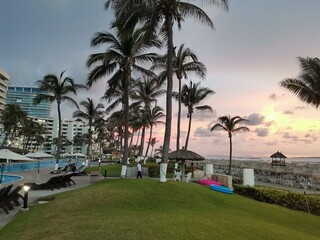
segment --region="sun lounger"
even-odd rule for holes
[[[21,205],[19,201],[20,197],[22,199],[24,199],[22,195],[19,192],[22,190],[23,186],[21,185],[17,186],[16,188],[9,192],[7,198],[10,203],[11,201],[15,203],[17,207]]]
[[[86,171],[84,170],[86,170],[86,166],[82,165],[79,169],[79,170],[73,172],[73,175],[76,176],[87,175]]]
[[[6,212],[4,213],[9,214],[9,213],[8,209],[9,211],[8,203],[6,199],[7,195],[7,188],[9,187],[2,187],[0,190],[0,208],[1,208]],[[12,188],[12,185],[11,186]]]
[[[35,188],[34,188],[35,190],[42,189],[51,189],[53,192],[54,188],[58,188],[58,189],[60,188],[58,178],[59,180],[59,176],[53,176],[55,177],[51,177],[47,182],[40,184],[35,184]]]

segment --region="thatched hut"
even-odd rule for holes
[[[286,166],[285,159],[286,158],[288,158],[285,155],[278,151],[277,152],[271,155],[270,158],[272,158],[271,167],[276,166],[284,167]]]

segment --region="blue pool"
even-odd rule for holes
[[[11,175],[3,174],[2,177],[2,182],[0,179],[1,183],[6,183],[15,182],[23,179],[22,178],[21,176]]]
[[[40,169],[45,168],[54,168],[55,166],[56,161],[53,159],[49,159],[51,160],[43,160],[31,162],[23,163],[14,163],[4,164],[0,164],[0,174],[2,170],[4,172],[2,173],[21,172],[22,172],[30,170],[34,170],[40,168]],[[73,160],[70,162],[70,160],[60,160],[59,163],[59,167],[63,167],[68,164],[71,163],[75,163],[78,166],[82,164],[82,161],[78,160]]]

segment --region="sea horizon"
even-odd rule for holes
[[[285,158],[285,161],[289,163],[292,162],[301,162],[316,163],[320,163],[320,157],[308,156],[304,157],[289,157]],[[231,158],[233,159],[231,160],[242,161],[270,161],[273,159],[269,157],[259,157],[241,156],[235,156]],[[204,158],[207,160],[229,160],[229,156],[227,155],[208,155]]]

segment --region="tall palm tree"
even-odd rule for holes
[[[211,129],[211,131],[218,129],[221,129],[227,132],[228,134],[230,146],[229,159],[229,167],[228,172],[229,176],[231,174],[232,156],[232,134],[238,132],[248,132],[250,128],[242,126],[238,127],[236,125],[242,122],[249,121],[246,119],[244,119],[239,116],[230,117],[230,115],[227,116],[223,116],[218,118],[218,123],[215,124]]]
[[[95,105],[93,100],[89,98],[87,98],[87,101],[83,101],[79,104],[84,107],[84,111],[80,110],[80,109],[75,111],[73,114],[73,118],[80,118],[84,120],[88,121],[88,134],[89,140],[88,138],[87,155],[90,156],[91,154],[92,134],[92,130],[94,121],[95,119],[102,116],[103,114],[104,113],[100,110],[104,108],[104,105],[100,103],[99,103],[96,105]]]
[[[311,58],[307,57],[307,58],[298,57],[302,71],[300,75],[296,78],[287,78],[280,82],[280,85],[296,95],[303,101],[316,107],[317,109],[320,104],[320,58]]]
[[[19,132],[19,129],[23,122],[27,117],[27,113],[23,111],[19,105],[15,104],[7,104],[9,105],[5,105],[5,107],[0,113],[0,121],[3,125],[5,136],[1,146],[5,146],[9,140],[9,146]]]
[[[56,101],[57,105],[58,117],[58,136],[57,141],[56,164],[56,170],[58,167],[61,149],[61,105],[63,101],[67,101],[74,105],[78,108],[78,105],[74,99],[69,96],[71,94],[77,95],[77,90],[82,89],[86,89],[86,87],[80,84],[76,84],[74,80],[70,77],[64,75],[65,71],[62,71],[59,77],[53,74],[49,74],[45,76],[42,80],[37,80],[39,89],[36,96],[33,101],[33,104],[39,104],[43,101],[48,100],[46,101],[52,102]]]
[[[187,17],[193,17],[197,19],[202,23],[206,24],[213,28],[213,23],[207,14],[202,9],[191,3],[179,0],[108,0],[104,6],[108,9],[111,5],[115,11],[115,16],[120,21],[124,21],[125,18],[127,22],[134,21],[137,19],[141,19],[146,26],[148,26],[152,33],[160,29],[161,33],[159,34],[166,40],[167,52],[167,85],[166,108],[166,122],[162,157],[160,175],[160,182],[166,182],[166,174],[167,164],[169,157],[169,152],[171,136],[172,103],[173,73],[173,55],[174,51],[173,36],[173,28],[175,21],[179,29],[181,28],[181,22]],[[228,10],[228,0],[207,0],[206,3],[213,4],[226,10]]]
[[[183,78],[188,79],[189,74],[193,73],[202,78],[204,78],[206,74],[206,69],[205,65],[201,62],[199,62],[197,57],[195,53],[191,50],[189,48],[185,48],[183,43],[179,48],[177,52],[178,53],[174,52],[173,63],[173,71],[176,76],[178,80],[178,107],[177,126],[177,130],[176,149],[179,150],[180,148],[180,134],[181,112],[181,86]],[[156,68],[165,69],[165,70],[160,73],[160,82],[164,81],[167,75],[166,70],[166,62],[167,55],[165,55],[157,61],[153,68],[158,69]]]
[[[149,132],[149,138],[147,147],[145,155],[146,158],[148,156],[149,148],[151,143],[153,131],[153,127],[157,125],[158,124],[164,124],[164,122],[159,119],[163,118],[165,116],[161,107],[157,106],[156,106],[152,108],[148,107],[146,110],[146,121],[150,129]]]
[[[188,113],[187,117],[189,118],[188,130],[186,139],[185,144],[185,149],[187,149],[188,145],[191,128],[192,117],[194,110],[195,109],[199,111],[212,111],[212,107],[207,105],[197,106],[198,105],[206,98],[211,95],[215,93],[214,91],[208,88],[202,87],[200,86],[200,82],[196,83],[192,83],[191,80],[189,86],[185,84],[182,89],[181,94],[181,102],[182,102],[184,106],[188,108]],[[178,93],[174,93],[174,97],[178,100],[180,100],[179,98],[180,94]]]
[[[123,91],[123,109],[125,126],[124,133],[124,149],[123,154],[121,176],[125,178],[128,155],[129,122],[129,84],[131,80],[131,73],[134,71],[144,74],[152,75],[152,73],[138,65],[138,63],[152,62],[157,55],[153,53],[145,53],[145,50],[152,47],[160,47],[162,43],[154,37],[147,39],[144,28],[136,28],[135,26],[131,26],[130,31],[124,34],[122,25],[118,23],[113,25],[115,26],[116,35],[106,32],[99,32],[92,38],[91,45],[95,47],[102,45],[108,45],[109,47],[105,52],[92,54],[88,57],[87,64],[88,67],[94,67],[90,72],[88,78],[87,85],[91,87],[93,83],[105,76],[112,75],[112,76],[108,81],[109,88],[115,89],[117,82],[122,81]]]

